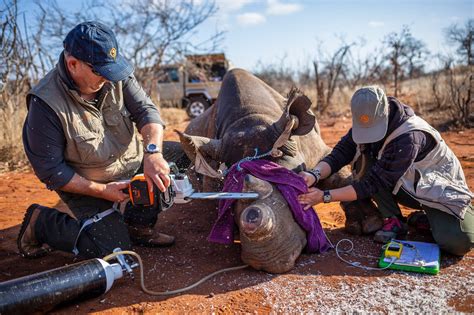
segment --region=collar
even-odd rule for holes
[[[70,76],[66,66],[66,63],[64,55],[64,50],[60,55],[59,60],[56,66],[57,70],[62,81],[66,84],[69,89],[77,91],[79,94],[79,90]]]

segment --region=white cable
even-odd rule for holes
[[[138,261],[140,268],[140,284],[143,291],[148,294],[153,295],[161,296],[172,295],[187,291],[197,286],[212,277],[216,275],[224,272],[236,270],[243,269],[248,267],[248,265],[242,265],[240,266],[221,269],[210,274],[198,281],[193,284],[183,288],[171,291],[166,291],[162,292],[154,291],[150,290],[145,287],[144,279],[144,275],[143,264],[141,257],[136,253],[132,251],[127,251],[123,251],[115,252],[104,257],[103,260],[108,261],[113,258],[119,255],[131,255],[136,257]]]
[[[349,239],[346,238],[344,239],[339,240],[335,247],[333,244],[326,234],[323,229],[323,232],[331,247],[335,249],[337,257],[342,261],[354,267],[360,268],[366,270],[374,270],[379,271],[387,269],[398,259],[396,257],[392,257],[392,259],[388,265],[386,267],[382,268],[376,268],[367,266],[363,266],[360,262],[357,262],[349,261],[340,256],[340,253],[350,254],[355,255],[361,257],[373,258],[377,258],[378,259],[380,257],[371,256],[367,256],[357,255],[351,252],[353,251],[354,246],[353,242]],[[346,250],[339,250],[339,246],[343,241],[351,243],[350,244],[350,248]]]

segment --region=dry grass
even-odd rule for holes
[[[27,111],[24,95],[13,98],[16,99],[15,100],[1,104],[0,109],[0,133],[1,144],[0,145],[0,170],[5,169],[9,170],[14,169],[25,164],[26,156],[23,149],[22,140],[22,130]]]
[[[16,100],[15,106],[0,106],[0,141],[0,169],[14,169],[19,166],[24,165],[26,161],[26,157],[24,153],[21,139],[23,122],[26,116],[26,106],[24,103],[24,96],[18,96]],[[416,113],[440,130],[445,130],[452,125],[452,109],[442,102],[441,106],[437,104],[431,89],[432,82],[430,76],[426,76],[421,78],[406,81],[401,83],[401,92],[398,98],[403,102],[411,106],[415,109]],[[325,114],[318,118],[329,122],[334,121],[342,117],[350,117],[350,99],[355,90],[346,87],[341,89],[337,89],[333,97],[331,107],[327,110]],[[161,114],[164,120],[169,126],[178,125],[188,120],[182,109],[174,108],[161,108]],[[313,104],[313,109],[317,114],[316,101],[316,91],[314,86],[308,85],[299,87],[311,100]],[[447,99],[447,92],[446,81],[441,77],[439,89],[441,100]],[[284,82],[280,82],[279,87],[284,95],[291,89],[291,84],[284,84]],[[387,92],[388,95],[392,95],[392,91],[391,87],[383,87]]]
[[[167,125],[176,125],[189,120],[189,118],[183,109],[173,108],[161,108],[160,111],[161,116],[164,121]]]

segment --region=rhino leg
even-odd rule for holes
[[[371,199],[369,198],[363,200],[357,201],[364,215],[364,218],[362,222],[362,230],[364,234],[370,234],[375,232],[381,229],[383,225],[383,220],[381,215],[379,211]]]
[[[349,233],[355,235],[370,234],[382,228],[383,221],[379,212],[373,202],[369,199],[364,199],[351,202],[341,202],[340,205],[344,212],[346,217],[345,230]],[[318,188],[323,189],[331,189],[345,186],[350,184],[354,180],[348,166],[321,182]]]
[[[345,213],[346,219],[345,226],[345,230],[349,233],[355,235],[370,234],[382,228],[383,224],[382,218],[378,210],[370,199],[364,199],[356,201],[348,202],[341,202],[340,204]]]
[[[349,234],[356,235],[362,235],[363,231],[362,230],[362,224],[364,217],[362,213],[355,202],[341,202],[340,205],[343,210],[345,214],[346,219],[345,224],[345,229]]]

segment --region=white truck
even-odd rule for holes
[[[158,93],[162,104],[169,104],[183,108],[186,108],[187,113],[190,118],[194,118],[202,114],[216,99],[220,89],[222,80],[229,67],[229,63],[224,54],[206,54],[204,55],[188,55],[182,65],[166,65],[161,67],[158,77]]]

